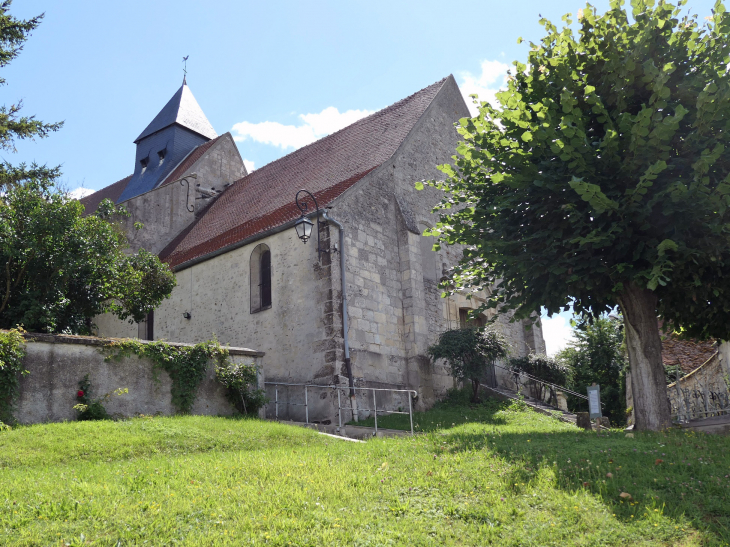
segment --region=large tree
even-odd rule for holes
[[[517,62],[506,91],[497,95],[500,107],[481,102],[478,117],[460,120],[457,128],[462,137],[454,164],[440,167],[447,179],[430,183],[446,191],[440,206],[441,222],[433,232],[443,243],[466,245],[463,259],[451,275],[457,289],[492,288],[490,306],[515,311],[515,318],[526,318],[544,306],[552,315],[572,303],[575,311],[597,316],[619,304],[623,314],[634,391],[636,427],[657,430],[671,425],[656,314],[662,314],[673,327],[726,339],[730,328],[730,201],[730,18],[718,0],[711,16],[701,21],[669,3],[633,0],[630,16],[620,0],[612,0],[610,10],[600,15],[589,5],[578,13],[577,34],[568,15],[562,30],[543,18],[546,36],[530,49],[527,65]]]
[[[21,115],[22,99],[13,104],[0,106],[0,150],[16,152],[15,140],[43,138],[63,127],[63,122],[53,123],[44,123],[31,116]],[[0,1],[0,68],[4,67],[17,57],[30,34],[41,22],[43,15],[26,20],[18,20],[9,13],[11,0]],[[24,164],[14,166],[5,160],[0,163],[0,189],[12,184],[21,183],[28,180],[54,180],[60,173],[58,168],[51,168],[34,164],[29,167]],[[0,86],[6,85],[6,80],[0,76]]]
[[[127,213],[106,200],[95,215],[84,216],[84,207],[55,186],[60,169],[35,164],[14,166],[4,160],[0,165],[0,328],[10,328],[21,325],[28,330],[50,332],[89,333],[93,316],[109,311],[121,318],[139,322],[170,293],[175,285],[174,274],[156,256],[144,251],[129,255],[126,237],[114,223],[114,216]],[[47,124],[20,113],[21,101],[9,107],[0,106],[0,149],[14,152],[16,140],[41,138],[59,129],[62,123]],[[0,2],[0,68],[4,67],[18,55],[30,33],[40,22],[42,15],[28,20],[18,20],[9,14],[10,0]],[[0,86],[6,81],[0,77]]]
[[[21,324],[27,330],[42,332],[90,333],[92,317],[109,311],[121,319],[140,321],[169,295],[175,285],[174,273],[157,256],[143,250],[129,255],[126,236],[114,222],[114,217],[126,213],[106,199],[95,214],[84,216],[84,206],[47,183],[34,181],[9,186],[0,197],[0,328],[11,328]]]

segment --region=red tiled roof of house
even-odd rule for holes
[[[109,199],[114,203],[118,200],[132,175],[130,175],[114,183],[79,200],[85,207],[85,214],[89,214],[94,213],[100,204],[105,199]]]
[[[217,137],[200,145],[193,149],[168,176],[167,175],[160,186],[163,186],[172,182],[173,182],[179,178],[199,160],[207,150],[222,137]]]
[[[672,335],[662,339],[662,358],[664,366],[672,366],[679,365],[681,370],[685,373],[691,372],[706,362],[717,350],[717,346],[714,340],[703,341],[679,339]]]
[[[282,225],[299,217],[300,213],[294,203],[294,196],[302,187],[312,192],[322,207],[340,195],[368,173],[386,161],[392,156],[430,104],[447,79],[444,79],[335,133],[323,138],[261,168],[232,184],[209,208],[190,230],[166,249],[160,256],[173,267],[206,255],[270,229]]]

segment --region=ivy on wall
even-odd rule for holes
[[[19,394],[20,377],[29,373],[23,366],[23,360],[25,356],[25,343],[21,329],[12,329],[8,331],[0,331],[0,426],[14,423],[12,412],[15,402]]]
[[[162,341],[146,342],[130,339],[112,341],[104,349],[109,353],[107,360],[116,360],[132,355],[149,358],[152,362],[155,370],[163,370],[168,373],[172,381],[171,393],[172,397],[172,403],[180,413],[189,413],[195,400],[198,387],[204,378],[209,360],[216,359],[219,367],[227,367],[229,354],[227,348],[223,347],[215,340],[202,342],[192,346],[175,346]]]

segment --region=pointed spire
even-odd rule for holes
[[[185,86],[187,85],[186,80],[186,75],[184,75],[183,81],[182,85]]]
[[[177,124],[198,134],[208,139],[212,139],[218,136],[195,99],[186,83],[186,79],[184,76],[183,84],[168,102],[134,142],[137,143],[144,138],[173,124]]]

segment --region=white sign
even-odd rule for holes
[[[591,419],[595,418],[599,418],[602,416],[601,412],[600,397],[599,392],[601,386],[596,385],[587,387],[589,407],[589,414]]]

